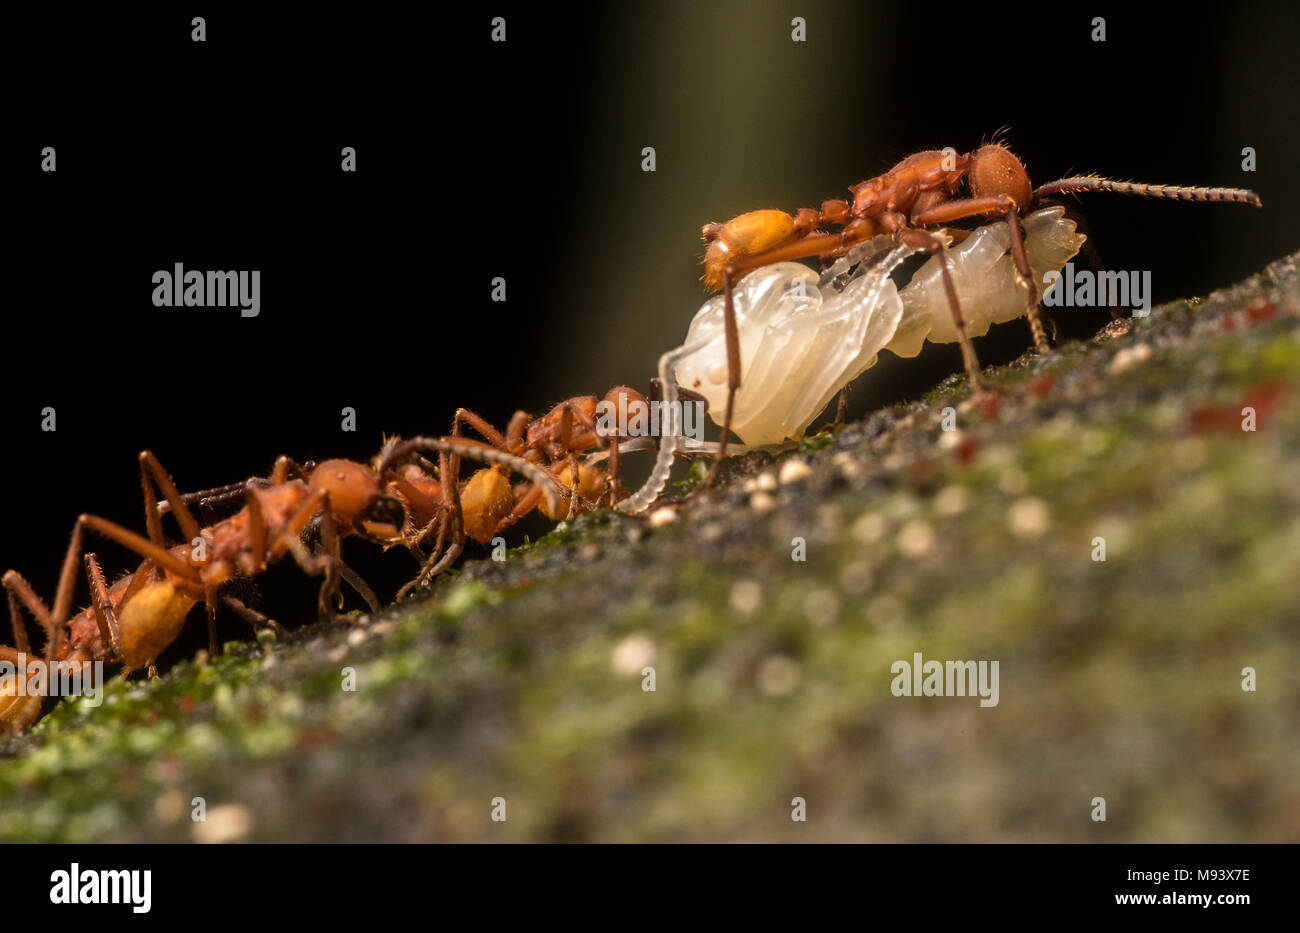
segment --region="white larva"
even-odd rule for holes
[[[740,338],[742,383],[736,394],[732,428],[747,446],[768,446],[798,440],[832,398],[874,363],[881,348],[907,358],[918,354],[924,341],[952,342],[957,339],[937,257],[931,257],[899,291],[889,275],[913,251],[882,235],[858,247],[819,276],[805,265],[784,262],[756,270],[737,282],[733,293]],[[727,374],[722,295],[707,300],[692,320],[685,343],[660,357],[659,376],[664,389],[666,422],[656,465],[645,485],[617,508],[636,513],[650,506],[665,485],[681,440],[675,388],[678,384],[705,397],[713,421],[721,425],[726,406]],[[984,336],[991,325],[1025,315],[1025,292],[1015,281],[1008,225],[1003,220],[974,230],[962,243],[947,250],[969,336]],[[1047,274],[1060,271],[1086,240],[1057,205],[1023,217],[1027,258],[1041,290]]]
[[[951,270],[969,337],[985,336],[991,324],[1007,322],[1026,314],[1025,292],[1016,282],[1010,249],[1011,233],[1005,220],[975,229],[959,246],[950,249]],[[905,313],[887,349],[904,358],[918,355],[925,340],[945,344],[959,340],[948,304],[938,257],[934,256],[912,276],[910,283],[900,291]],[[1087,237],[1076,232],[1076,223],[1064,217],[1064,208],[1056,205],[1023,217],[1026,255],[1042,296],[1047,273],[1059,272],[1079,251]]]
[[[759,446],[799,439],[832,397],[873,364],[881,348],[909,358],[918,354],[924,341],[951,342],[957,341],[937,256],[930,258],[899,291],[887,275],[911,251],[898,246],[883,262],[862,262],[846,285],[826,284],[818,288],[816,274],[801,264],[783,263],[757,270],[737,283],[735,299],[740,336],[742,384],[736,395],[733,430],[745,443]],[[1015,282],[1008,225],[1001,221],[975,229],[962,243],[949,249],[950,267],[970,336],[986,335],[990,325],[1025,315],[1025,291]],[[727,370],[723,326],[723,299],[719,296],[707,301],[694,318],[681,351],[692,348],[674,364],[678,384],[706,396],[713,419],[720,424],[725,411]],[[1058,205],[1023,218],[1027,254],[1036,282],[1059,270],[1079,251],[1084,239]],[[880,236],[830,268],[821,281],[836,283],[854,262],[873,257],[893,242]],[[791,286],[803,282],[802,296]]]

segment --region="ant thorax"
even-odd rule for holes
[[[915,357],[924,341],[956,341],[937,257],[930,258],[900,291],[890,276],[913,250],[882,235],[857,247],[820,275],[802,264],[786,262],[757,269],[740,280],[733,289],[741,352],[741,384],[735,398],[732,430],[747,444],[761,446],[797,440],[837,393],[875,363],[880,349]],[[992,323],[1007,321],[1026,314],[1024,291],[1015,281],[1008,223],[1002,221],[978,228],[949,252],[954,282],[971,337],[985,334]],[[724,328],[724,296],[716,296],[704,304],[693,319],[684,344],[674,352],[676,384],[705,396],[711,417],[720,425],[727,401],[727,362]],[[1049,272],[1057,272],[1078,252],[1084,240],[1058,205],[1023,217],[1027,258],[1039,284]]]

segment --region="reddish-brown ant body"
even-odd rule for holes
[[[907,157],[886,172],[852,187],[853,200],[827,200],[817,209],[803,208],[792,214],[773,209],[748,212],[725,223],[706,224],[701,232],[707,246],[704,262],[704,280],[708,289],[724,291],[728,374],[728,399],[719,453],[701,489],[714,479],[725,455],[736,391],[741,384],[739,339],[732,295],[733,283],[750,271],[774,263],[817,256],[826,261],[845,254],[853,246],[879,234],[888,234],[909,247],[939,255],[949,307],[960,342],[965,368],[973,388],[983,390],[978,360],[966,331],[958,298],[950,276],[944,241],[926,228],[968,218],[1001,215],[1008,222],[1017,281],[1026,291],[1026,309],[1036,350],[1046,353],[1049,349],[1038,307],[1038,289],[1026,258],[1020,216],[1030,210],[1036,200],[1057,193],[1103,191],[1190,201],[1229,201],[1261,206],[1259,195],[1246,189],[1160,186],[1122,182],[1091,176],[1062,178],[1034,189],[1022,162],[1000,143],[990,143],[961,156],[952,149],[923,151]]]
[[[620,445],[630,439],[619,435],[615,417],[602,429],[601,418],[638,409],[652,411],[646,396],[623,385],[609,390],[604,397],[580,396],[564,400],[538,419],[521,410],[514,414],[504,434],[479,415],[463,407],[454,414],[451,437],[415,439],[387,444],[375,467],[407,508],[409,519],[402,537],[414,553],[436,527],[438,540],[417,577],[399,591],[400,598],[450,565],[461,554],[467,536],[485,544],[537,508],[553,522],[617,502],[627,495],[621,484]],[[433,478],[434,466],[403,463],[424,450],[439,451],[438,477],[459,477],[461,455],[495,461],[494,466],[479,470],[466,482],[453,484]],[[599,449],[609,458],[608,470],[581,460],[579,455]],[[511,487],[505,471],[521,472],[527,481]],[[486,443],[463,437],[465,425],[480,434]],[[567,494],[567,506],[559,495],[560,489]]]
[[[307,471],[281,456],[268,482],[248,481],[244,487],[246,505],[234,515],[212,526],[200,526],[165,470],[150,451],[139,455],[148,538],[100,517],[84,514],[76,521],[51,611],[17,572],[10,570],[2,580],[8,594],[17,651],[26,654],[28,643],[19,605],[25,605],[45,631],[44,663],[102,661],[121,665],[126,673],[152,664],[158,653],[177,637],[192,606],[203,601],[208,611],[210,649],[215,650],[215,609],[221,601],[255,626],[279,626],[232,596],[218,592],[235,574],[254,575],[288,552],[309,575],[325,575],[317,605],[322,618],[333,617],[328,605],[345,578],[376,612],[380,605],[369,588],[343,564],[339,551],[339,536],[359,535],[387,543],[401,528],[400,503],[385,495],[377,476],[365,466],[344,460],[328,460]],[[144,557],[139,569],[108,587],[95,554],[85,553],[84,562],[93,604],[69,620],[85,528],[98,532]],[[156,488],[160,488],[189,544],[169,547],[164,537]],[[0,715],[6,729],[18,730],[35,719],[40,703],[14,701]],[[320,525],[322,552],[311,554],[301,537],[312,523]],[[0,657],[13,663],[14,649],[4,648]]]

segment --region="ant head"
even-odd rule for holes
[[[988,144],[972,153],[968,177],[972,194],[976,198],[1007,194],[1014,200],[1019,210],[1024,211],[1032,203],[1032,188],[1026,169],[1017,157],[1000,144]]]
[[[347,460],[338,459],[321,462],[310,475],[310,486],[313,492],[320,491],[328,493],[332,512],[345,531],[364,523],[380,526],[366,529],[367,535],[379,535],[391,525],[392,536],[396,536],[404,522],[404,512],[399,502],[383,495],[378,476],[369,467]]]
[[[639,392],[626,386],[615,386],[605,394],[604,400],[615,406],[616,410],[620,408],[629,412],[635,404],[648,405],[646,398]]]
[[[477,471],[470,479],[460,494],[463,528],[466,535],[484,544],[489,543],[495,534],[501,521],[512,512],[514,504],[513,493],[508,479],[495,469],[485,468]]]

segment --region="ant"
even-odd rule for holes
[[[1259,195],[1246,189],[1166,186],[1121,182],[1094,176],[1071,176],[1033,189],[1023,163],[1004,146],[994,141],[962,156],[951,149],[921,151],[900,161],[889,171],[851,187],[852,200],[826,200],[819,209],[801,208],[793,214],[773,209],[746,212],[725,223],[711,223],[702,227],[702,238],[708,244],[703,262],[706,287],[724,293],[728,395],[719,452],[700,489],[709,486],[721,468],[731,428],[735,394],[741,383],[739,340],[732,288],[745,273],[774,263],[817,256],[825,262],[844,255],[855,245],[880,234],[891,235],[898,243],[939,257],[950,313],[961,347],[964,366],[974,391],[988,391],[980,376],[978,359],[966,330],[943,239],[925,228],[968,218],[1001,215],[1009,223],[1016,282],[1025,290],[1026,310],[1036,351],[1050,351],[1039,310],[1039,297],[1026,256],[1020,219],[1039,199],[1055,194],[1100,191],[1190,201],[1228,201],[1263,206]],[[967,196],[957,197],[965,184]],[[816,232],[838,227],[840,232]]]
[[[623,498],[618,442],[627,439],[617,436],[617,432],[603,433],[598,422],[602,402],[618,411],[626,412],[636,407],[649,411],[649,401],[641,393],[625,386],[615,386],[602,399],[592,396],[577,396],[558,403],[547,414],[535,419],[525,411],[516,411],[504,435],[479,415],[465,408],[458,409],[453,419],[452,438],[460,437],[463,424],[472,427],[494,448],[534,463],[546,463],[562,484],[570,488],[569,517],[575,516],[583,499],[594,503],[597,508],[608,495],[610,506]],[[577,454],[594,449],[608,450],[610,463],[607,477],[593,467],[582,467]],[[540,493],[531,489],[519,506],[521,510],[515,521],[536,507]],[[549,519],[559,520],[560,516],[543,509]]]
[[[651,411],[662,390],[671,409],[680,397],[703,404],[704,397],[671,384],[665,391],[662,378],[652,380],[649,398],[626,386],[612,387],[603,398],[579,396],[562,401],[538,419],[521,410],[514,413],[504,434],[481,416],[463,407],[455,411],[451,437],[389,442],[375,466],[407,508],[409,519],[402,537],[419,560],[419,547],[437,527],[437,542],[418,575],[398,592],[399,599],[441,572],[462,553],[466,536],[485,544],[537,508],[553,522],[607,505],[628,512],[642,511],[657,494],[663,483],[629,497],[621,482],[621,452],[644,447],[655,439],[620,435],[618,425],[601,422],[616,412],[620,426],[628,413]],[[439,481],[437,477],[459,477],[461,455],[494,462],[494,468],[480,469],[464,484]],[[398,473],[397,466],[426,449],[440,452],[440,465],[406,463]],[[512,488],[502,469],[523,473],[527,481]],[[461,434],[466,425],[485,439],[477,442]],[[596,466],[596,461],[608,457],[608,471]],[[583,461],[578,454],[597,450]],[[669,460],[676,448],[669,444]]]
[[[244,486],[246,504],[237,514],[212,526],[200,526],[169,475],[149,450],[139,456],[148,538],[98,516],[83,514],[76,521],[51,611],[22,576],[11,569],[4,576],[17,651],[27,652],[28,640],[19,605],[25,606],[45,631],[44,661],[79,663],[101,660],[122,665],[124,676],[147,665],[152,674],[155,657],[177,637],[192,607],[202,600],[207,609],[210,651],[216,651],[215,610],[220,601],[253,625],[283,631],[277,623],[219,589],[237,573],[252,576],[288,552],[309,575],[324,575],[317,607],[322,620],[333,619],[328,606],[345,578],[375,612],[380,605],[369,587],[343,563],[339,550],[339,536],[356,534],[382,542],[394,538],[404,519],[399,501],[384,495],[377,476],[367,467],[347,460],[329,460],[307,471],[286,457],[278,458],[268,481],[249,480]],[[85,528],[106,536],[145,558],[137,570],[108,587],[95,553],[83,555],[93,604],[69,620]],[[163,533],[157,489],[161,491],[189,544],[169,547]],[[21,729],[39,714],[38,702],[12,705],[0,713],[0,721]],[[300,538],[314,522],[320,527],[322,553],[311,553]],[[0,658],[12,661],[13,649],[3,648]]]
[[[542,465],[504,449],[457,435],[443,438],[417,437],[404,441],[396,437],[387,442],[376,461],[375,474],[387,479],[387,486],[406,508],[406,519],[399,538],[422,565],[418,574],[398,591],[399,600],[450,566],[463,551],[466,536],[485,544],[537,506],[552,519],[561,516],[563,487],[556,476]],[[488,463],[463,483],[459,480],[461,457]],[[575,497],[591,490],[592,478],[579,469],[580,479],[571,495]],[[437,451],[440,460],[436,468],[421,456],[418,463],[403,463],[423,451]],[[427,559],[419,548],[436,527],[438,537]],[[518,472],[528,481],[514,489],[502,469]]]

